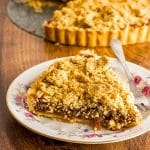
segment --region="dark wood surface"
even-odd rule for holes
[[[73,55],[78,53],[83,48],[66,46],[55,45],[44,41],[43,39],[36,37],[20,29],[11,22],[7,16],[6,9],[7,0],[0,0],[0,150],[54,150],[94,150],[98,149],[107,150],[150,150],[150,132],[145,133],[145,134],[133,139],[122,142],[115,143],[111,144],[99,145],[89,145],[75,144],[67,143],[46,138],[39,135],[33,133],[29,131],[16,122],[9,113],[6,106],[5,98],[8,86],[11,82],[18,74],[32,66],[46,60],[52,59],[58,57]],[[127,60],[133,62],[150,69],[150,43],[143,43],[145,44],[140,44],[129,46],[124,47]],[[105,54],[109,56],[113,56],[109,48],[96,48],[95,50],[101,55]]]

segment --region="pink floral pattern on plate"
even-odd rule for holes
[[[25,110],[23,113],[25,117],[29,120],[35,121],[34,120],[38,121],[39,120],[35,118],[37,117],[35,116],[31,113],[28,111],[28,107],[27,102],[26,93],[27,89],[25,85],[21,84],[19,84],[17,89],[18,93],[14,96],[15,104],[18,106],[20,106],[19,109],[15,110],[19,112],[22,110]]]
[[[146,96],[150,96],[150,77],[148,77],[145,79],[144,79],[139,75],[135,75],[134,78],[134,82],[137,88]]]

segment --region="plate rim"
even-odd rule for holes
[[[35,129],[29,125],[27,125],[22,121],[18,120],[20,119],[18,118],[10,107],[9,99],[9,95],[11,90],[11,88],[13,85],[17,80],[17,79],[25,73],[32,69],[36,67],[38,68],[38,67],[48,63],[52,64],[53,63],[56,61],[58,61],[65,58],[71,57],[73,56],[67,56],[69,57],[64,57],[56,58],[39,63],[28,68],[16,76],[14,80],[11,81],[7,90],[6,98],[6,102],[7,108],[9,111],[9,112],[11,115],[17,122],[30,131],[39,135],[49,138],[66,142],[74,143],[87,144],[102,144],[118,142],[135,138],[149,131],[150,130],[150,126],[149,129],[147,129],[143,130],[137,134],[138,133],[134,133],[133,135],[122,137],[124,138],[119,139],[100,141],[100,139],[99,139],[95,141],[84,140],[80,139],[81,140],[76,139],[72,139],[63,137],[61,137],[57,135],[56,136],[44,133],[36,129]],[[150,72],[150,71],[142,66],[136,64],[128,61],[125,61],[129,64],[135,65],[140,68],[145,70],[146,72]],[[112,60],[117,60],[117,59],[113,57],[108,57]]]

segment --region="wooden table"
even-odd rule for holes
[[[58,57],[73,55],[78,53],[83,48],[75,47],[68,46],[56,45],[46,42],[42,39],[34,36],[20,29],[16,26],[8,19],[6,11],[6,0],[0,0],[0,150],[38,150],[42,149],[59,150],[84,150],[94,150],[99,149],[106,150],[104,149],[113,150],[150,150],[150,132],[144,134],[136,138],[122,142],[110,144],[100,145],[89,145],[75,144],[67,143],[46,138],[39,135],[35,134],[28,130],[23,127],[15,121],[9,113],[6,107],[5,97],[6,95],[7,89],[12,80],[20,73],[25,70],[34,65],[46,60],[52,59]],[[146,43],[142,44],[134,45],[124,47],[127,60],[133,62],[149,69],[150,69],[150,43]],[[109,48],[96,48],[95,50],[101,55],[113,56],[113,55]]]

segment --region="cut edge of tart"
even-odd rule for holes
[[[31,85],[27,92],[27,102],[29,110],[36,115],[42,116],[49,117],[56,120],[63,121],[71,123],[76,123],[74,122],[91,125],[94,130],[99,130],[103,127],[112,130],[120,130],[134,126],[140,124],[142,120],[142,116],[134,104],[133,100],[134,100],[132,93],[125,88],[114,72],[110,69],[110,65],[108,57],[104,56],[100,57],[90,52],[86,53],[82,52],[81,55],[74,56],[63,59],[54,63],[35,80]]]
[[[98,46],[109,46],[110,39],[119,39],[122,43],[124,45],[138,43],[146,42],[150,41],[150,17],[147,15],[150,13],[148,5],[144,4],[138,0],[133,2],[134,1],[125,2],[123,1],[119,2],[115,2],[115,0],[110,1],[110,0],[105,1],[97,0],[93,0],[89,2],[85,0],[81,1],[82,0],[78,0],[74,1],[67,2],[67,5],[60,10],[55,11],[53,17],[50,21],[45,21],[43,25],[45,33],[45,39],[53,42],[57,42],[63,44],[81,46],[95,47]]]

